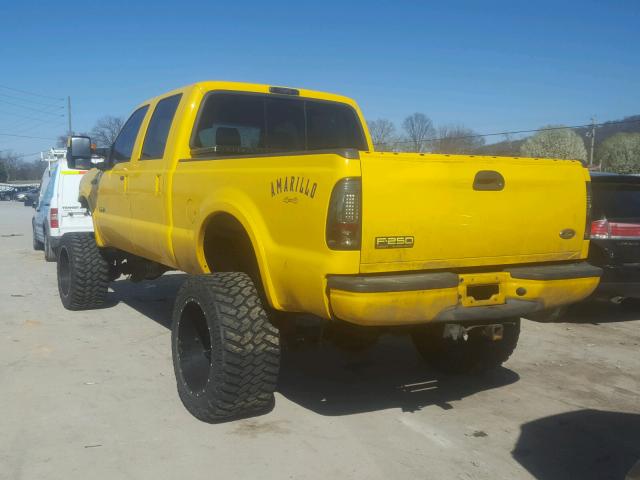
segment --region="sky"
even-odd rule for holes
[[[372,1],[217,1],[107,0],[102,2],[0,1],[0,149],[28,155],[52,147],[57,136],[66,132],[66,97],[71,96],[73,130],[87,132],[102,115],[128,116],[136,104],[174,88],[208,78],[308,88],[343,94],[356,99],[368,120],[387,118],[400,125],[404,117],[417,111],[427,114],[436,125],[460,123],[481,133],[531,129],[550,124],[578,125],[588,123],[594,114],[600,122],[640,114],[640,0],[574,1]]]

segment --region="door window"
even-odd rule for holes
[[[145,105],[134,112],[124,125],[114,143],[111,158],[111,162],[116,163],[126,162],[130,161],[137,136],[141,125],[149,106]]]
[[[163,157],[167,139],[174,116],[181,98],[182,94],[178,94],[159,101],[154,111],[148,126],[144,142],[140,160],[159,159]]]

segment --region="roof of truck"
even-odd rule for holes
[[[204,93],[217,90],[221,91],[248,92],[309,98],[345,103],[357,108],[356,102],[350,98],[340,95],[326,92],[276,85],[260,84],[241,82],[237,82],[218,80],[206,80],[187,85],[148,99],[139,105],[142,106],[150,103],[160,98],[169,96],[184,92],[191,89],[198,89]]]

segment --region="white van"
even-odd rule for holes
[[[42,177],[40,196],[32,221],[33,233],[33,246],[35,250],[44,250],[46,261],[56,261],[56,250],[61,239],[64,234],[74,232],[93,232],[93,226],[92,220],[88,210],[82,207],[78,201],[79,185],[82,177],[92,165],[76,165],[76,168],[69,168],[66,159],[59,159],[48,167]]]

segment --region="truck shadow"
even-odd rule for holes
[[[409,338],[401,336],[383,336],[374,348],[360,353],[352,353],[341,351],[329,344],[316,342],[294,349],[284,349],[278,390],[282,395],[303,407],[322,415],[333,416],[352,414],[391,408],[398,408],[410,412],[431,405],[437,405],[444,409],[454,408],[449,403],[485,390],[496,388],[511,384],[519,380],[518,374],[504,367],[484,376],[451,376],[441,375],[430,369],[418,356]],[[108,302],[113,305],[122,302],[166,328],[171,327],[171,314],[175,297],[180,286],[187,277],[183,274],[169,274],[152,281],[133,283],[124,279],[112,282]]]
[[[640,460],[640,415],[636,414],[594,410],[578,410],[532,421],[521,426],[521,433],[512,453],[513,458],[517,461],[534,477],[542,480],[579,479],[583,480],[598,479],[623,479],[636,462]]]
[[[123,278],[111,283],[110,288],[114,291],[108,293],[107,304],[111,306],[121,302],[125,304],[163,326],[170,329],[173,305],[178,290],[187,277],[187,274],[166,274],[155,280],[135,283]]]
[[[330,345],[322,345],[315,348],[284,352],[278,391],[285,397],[303,407],[322,415],[333,416],[348,415],[392,408],[398,408],[406,412],[414,412],[432,404],[445,409],[455,408],[449,403],[482,391],[509,385],[519,380],[518,374],[504,367],[480,376],[445,376],[431,370],[418,356],[409,338],[398,336],[383,336],[377,345],[366,351],[357,354],[341,351]]]
[[[629,299],[620,304],[616,304],[606,301],[586,301],[570,306],[560,321],[562,323],[587,323],[597,325],[597,324],[623,322],[627,321],[640,320],[640,300]]]

